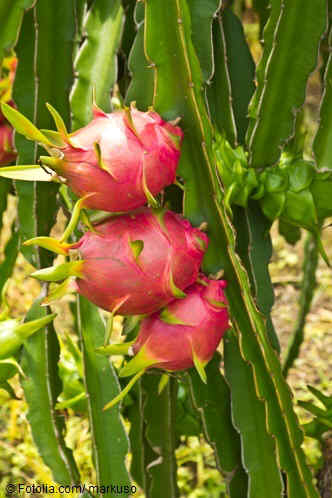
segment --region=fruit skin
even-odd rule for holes
[[[227,307],[227,301],[224,291],[227,284],[225,280],[212,280],[202,277],[207,285],[195,284],[186,290],[187,297],[182,300],[176,300],[170,303],[165,310],[147,317],[142,320],[138,336],[133,346],[133,353],[141,358],[136,363],[159,369],[171,371],[180,371],[195,366],[194,356],[203,367],[209,362],[218,346],[221,339],[225,332],[229,327],[229,317]],[[128,375],[136,372],[130,370],[130,362],[124,369],[121,375]]]
[[[70,247],[77,249],[83,262],[81,269],[82,278],[76,278],[77,291],[100,307],[123,315],[142,314],[154,312],[175,298],[185,296],[181,291],[196,281],[201,263],[208,241],[206,234],[195,228],[182,216],[170,211],[143,208],[126,215],[117,216],[95,226],[95,232],[88,232],[75,244]]]
[[[5,165],[9,164],[15,160],[17,154],[14,148],[13,139],[13,129],[9,125],[5,123],[1,123],[0,126],[0,165]]]
[[[180,155],[180,149],[183,133],[180,128],[164,121],[155,111],[142,112],[131,106],[130,110],[121,110],[108,114],[95,107],[94,112],[94,119],[86,126],[64,138],[66,145],[60,149],[61,160],[54,166],[58,174],[65,178],[71,189],[80,197],[90,193],[96,193],[85,200],[85,207],[113,212],[122,212],[135,209],[147,203],[149,194],[156,195],[165,187],[173,183],[176,177],[176,170]]]

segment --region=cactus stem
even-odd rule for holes
[[[329,260],[323,245],[322,242],[319,231],[317,230],[316,234],[315,232],[315,238],[316,236],[318,250],[320,254],[324,260],[328,267],[331,267]]]

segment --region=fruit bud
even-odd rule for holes
[[[121,377],[135,375],[126,387],[119,395],[106,405],[104,409],[111,408],[123,398],[138,378],[149,368],[155,368],[168,371],[181,371],[194,366],[197,370],[203,382],[206,382],[205,365],[209,362],[217,348],[222,337],[229,326],[229,317],[227,307],[227,301],[224,291],[227,283],[223,280],[209,280],[202,276],[201,280],[204,284],[197,283],[186,289],[187,295],[183,300],[174,300],[162,311],[145,318],[141,322],[139,331],[136,341],[130,347],[135,355],[120,372]],[[103,348],[106,354],[109,350],[113,355],[116,350],[113,346]]]
[[[125,376],[134,374],[146,364],[155,368],[171,371],[179,371],[195,366],[199,369],[204,367],[212,357],[224,333],[229,327],[227,301],[224,292],[227,283],[223,280],[209,280],[202,277],[207,285],[195,284],[186,290],[187,295],[185,299],[172,301],[164,310],[142,320],[138,336],[133,346],[133,350],[136,355],[133,360],[124,367],[120,375]]]
[[[80,260],[64,264],[54,269],[44,269],[32,275],[43,280],[61,280],[71,275],[76,276],[75,282],[78,292],[103,309],[125,315],[152,313],[176,298],[183,298],[185,289],[196,281],[203,256],[208,243],[207,235],[195,228],[183,217],[170,211],[142,208],[134,212],[110,218],[106,221],[94,226],[94,231],[89,231],[75,244],[63,246],[67,252],[71,249],[77,249]]]
[[[94,106],[94,119],[86,126],[69,135],[61,117],[51,105],[46,104],[55,121],[58,131],[39,130],[26,118],[16,110],[3,103],[2,112],[19,133],[41,144],[53,157],[41,156],[41,162],[54,170],[61,177],[65,179],[69,187],[80,197],[93,194],[86,198],[84,207],[112,212],[123,212],[135,209],[147,203],[155,206],[156,202],[154,198],[162,189],[175,181],[183,133],[179,127],[164,121],[155,111],[141,112],[132,105],[130,109],[119,110],[108,114]]]

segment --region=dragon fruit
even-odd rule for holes
[[[58,132],[47,130],[40,131],[27,118],[4,103],[1,108],[5,116],[20,133],[44,146],[51,156],[40,156],[41,163],[55,171],[79,197],[85,198],[84,207],[112,212],[126,212],[147,204],[156,205],[155,196],[165,187],[173,183],[176,178],[176,169],[178,164],[183,133],[179,127],[164,121],[155,111],[141,112],[133,106],[107,114],[95,106],[93,107],[94,119],[86,126],[69,135],[61,117],[51,105],[47,104],[58,128]]]
[[[229,317],[227,307],[227,300],[224,292],[226,281],[209,280],[202,275],[199,283],[194,284],[186,290],[187,296],[182,300],[174,300],[166,308],[143,319],[136,340],[132,342],[106,346],[97,350],[101,354],[125,354],[131,352],[135,355],[120,372],[121,377],[134,375],[123,391],[106,405],[103,409],[109,409],[123,399],[134,384],[149,368],[154,368],[169,371],[180,371],[195,366],[203,382],[207,381],[204,367],[209,362],[217,348],[222,337],[229,326]],[[160,391],[166,383],[163,375],[159,386]]]
[[[94,226],[95,231],[88,231],[76,244],[65,244],[61,247],[66,252],[73,249],[77,250],[81,259],[35,272],[32,276],[44,280],[62,280],[71,274],[77,277],[75,283],[78,292],[103,309],[125,315],[152,313],[174,299],[186,297],[183,291],[196,281],[203,256],[208,243],[207,235],[191,225],[188,220],[171,211],[142,208],[129,214],[115,216],[102,223]]]
[[[199,365],[205,366],[212,357],[225,331],[229,328],[227,302],[224,292],[226,281],[222,280],[209,280],[201,276],[201,283],[195,283],[186,290],[187,296],[182,300],[175,300],[160,312],[155,313],[144,319],[141,324],[138,336],[132,348],[135,356],[122,370],[120,376],[132,375],[142,368],[152,367],[170,371],[178,371]]]

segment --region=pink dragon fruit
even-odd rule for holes
[[[13,129],[9,125],[5,123],[1,123],[0,126],[0,165],[5,165],[9,164],[15,160],[16,156],[16,152],[14,148],[13,141]]]
[[[136,381],[150,368],[155,368],[168,371],[180,371],[195,366],[203,382],[207,381],[204,367],[209,362],[217,348],[220,341],[225,332],[229,327],[229,317],[227,307],[227,301],[224,291],[227,283],[223,280],[209,280],[202,275],[201,282],[194,284],[186,290],[187,296],[182,300],[174,300],[166,308],[143,319],[136,340],[132,342],[106,346],[97,350],[101,354],[125,354],[131,351],[135,355],[120,372],[121,377],[134,375],[123,391],[105,406],[104,410],[112,407],[124,398]],[[165,386],[165,375],[160,379],[159,390]]]
[[[196,283],[186,290],[187,296],[182,300],[174,300],[163,310],[143,319],[138,336],[133,346],[133,351],[136,356],[123,368],[120,374],[122,376],[132,375],[142,368],[151,367],[171,371],[180,371],[198,365],[205,366],[212,357],[225,331],[229,328],[227,302],[224,292],[226,281],[222,280],[211,280],[201,277],[202,284]]]
[[[39,270],[32,275],[43,280],[61,280],[73,273],[78,277],[75,282],[78,292],[103,309],[125,315],[142,314],[154,312],[175,298],[185,297],[183,290],[196,281],[203,255],[208,243],[208,237],[197,228],[193,228],[189,221],[174,212],[147,208],[143,208],[129,214],[113,217],[102,223],[95,226],[95,231],[89,231],[75,244],[62,246],[64,250],[77,249],[81,259],[54,268]]]
[[[180,128],[162,120],[162,118],[154,111],[142,112],[132,106],[130,110],[121,110],[107,114],[94,106],[94,119],[86,126],[71,134],[62,133],[64,145],[59,147],[59,157],[41,157],[41,161],[55,170],[60,176],[65,178],[73,191],[80,197],[93,193],[84,203],[85,207],[113,212],[123,212],[138,208],[148,202],[152,204],[155,196],[165,187],[173,183],[176,177],[176,170],[180,155],[180,148],[183,134]],[[52,113],[57,112],[49,106]]]

